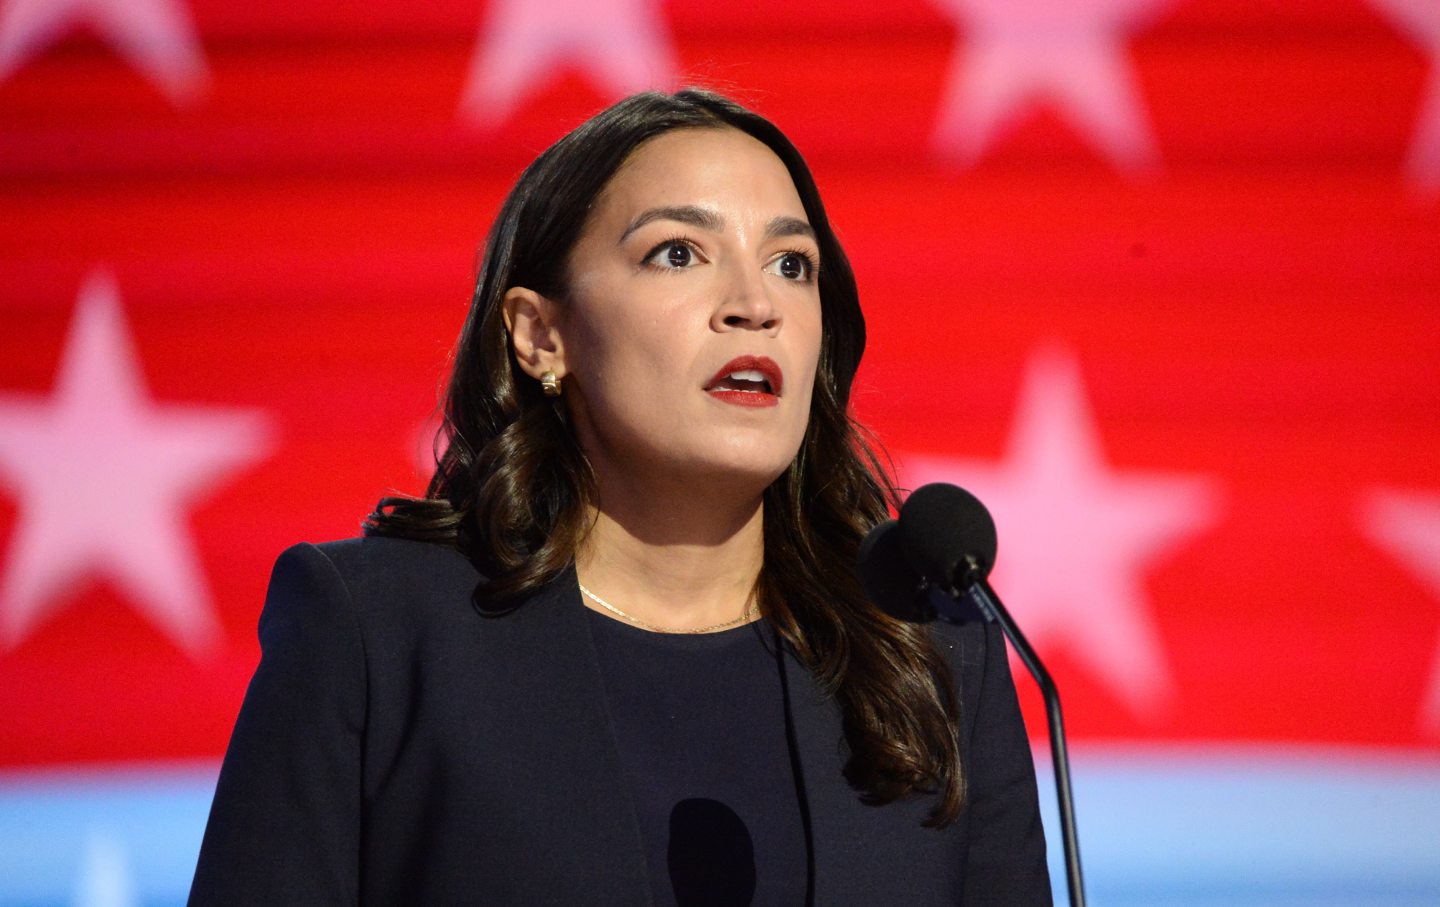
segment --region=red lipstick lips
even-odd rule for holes
[[[770,407],[778,405],[783,386],[783,373],[777,363],[767,357],[741,356],[730,361],[713,376],[704,388],[709,395],[723,402],[741,406],[758,407]]]

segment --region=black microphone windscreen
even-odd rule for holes
[[[919,621],[927,618],[923,588],[923,578],[905,553],[903,540],[899,525],[895,520],[888,520],[871,529],[860,546],[858,559],[860,576],[866,592],[872,603],[894,617],[908,621]]]
[[[728,805],[710,798],[687,798],[676,803],[670,814],[667,862],[675,903],[683,907],[690,905],[735,905],[752,903],[755,895],[757,872],[753,837],[743,819]]]
[[[970,493],[956,486],[944,483],[932,483],[915,490],[902,506],[899,518],[903,546],[924,576],[944,586],[955,581],[958,566],[971,557],[980,565],[982,577],[993,566],[997,548],[997,540],[994,522],[985,506]]]

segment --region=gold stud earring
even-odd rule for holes
[[[543,391],[546,396],[557,397],[561,395],[561,390],[560,379],[553,370],[547,370],[540,376],[540,382]]]

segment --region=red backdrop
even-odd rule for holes
[[[999,2],[587,4],[455,1],[415,4],[98,0],[70,5],[12,0],[0,9],[0,766],[219,755],[258,653],[253,632],[271,561],[289,543],[350,535],[381,493],[424,487],[416,452],[467,302],[475,252],[503,194],[528,159],[568,128],[630,88],[697,81],[732,91],[778,122],[809,157],[858,275],[872,333],[855,403],[913,482],[934,477],[970,484],[994,505],[1001,530],[1000,588],[1058,675],[1075,739],[1085,742],[1267,741],[1379,746],[1434,759],[1440,740],[1440,14],[1427,2]]]

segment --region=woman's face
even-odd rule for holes
[[[617,172],[596,202],[568,262],[569,294],[555,309],[554,328],[565,404],[588,456],[602,477],[614,469],[684,478],[728,480],[755,494],[784,472],[798,450],[806,428],[821,340],[818,246],[789,173],[779,158],[760,141],[734,129],[686,129],[666,133],[642,145]]]

